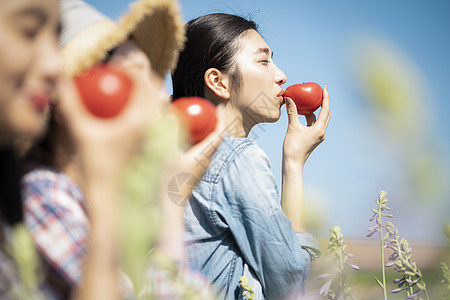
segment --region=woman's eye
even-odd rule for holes
[[[39,31],[40,30],[36,27],[31,27],[29,28],[26,27],[22,28],[22,33],[24,37],[31,40],[35,38],[37,35]]]
[[[19,31],[18,32],[25,38],[31,40],[35,39],[38,36],[46,22],[46,18],[43,14],[38,11],[33,10],[31,11],[27,11],[21,14],[16,20],[17,27]]]

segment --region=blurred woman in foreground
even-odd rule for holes
[[[12,238],[12,227],[22,222],[22,207],[19,184],[19,168],[13,148],[15,143],[21,139],[35,138],[45,131],[45,116],[51,96],[55,90],[61,67],[58,51],[59,14],[57,0],[27,0],[21,1],[5,0],[0,2],[0,299],[21,298],[22,285],[20,281],[17,266],[8,249]]]

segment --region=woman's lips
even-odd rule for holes
[[[281,104],[284,104],[285,103],[284,94],[284,90],[281,90],[279,94],[278,93],[278,97],[280,100]]]
[[[48,105],[50,101],[50,96],[46,93],[33,93],[31,96],[31,100],[33,104],[38,110],[43,111],[45,110]]]

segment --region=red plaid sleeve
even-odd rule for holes
[[[23,177],[24,218],[39,251],[52,268],[71,285],[80,283],[82,275],[82,266],[84,262],[89,226],[83,194],[76,184],[65,174],[49,169],[35,169]]]

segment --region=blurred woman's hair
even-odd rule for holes
[[[4,224],[13,225],[22,221],[22,204],[20,188],[20,173],[14,150],[12,149],[1,149],[0,152],[0,222]],[[0,232],[0,238],[2,235]]]
[[[257,31],[257,26],[255,22],[243,18],[239,16],[221,13],[214,13],[197,18],[191,21],[186,24],[186,32],[187,40],[184,49],[180,54],[177,67],[172,75],[173,93],[173,99],[190,96],[195,96],[204,97],[205,91],[204,74],[210,68],[215,68],[231,77],[232,83],[234,89],[239,89],[240,83],[240,73],[233,60],[239,48],[239,38],[241,34],[248,30],[252,29]]]

